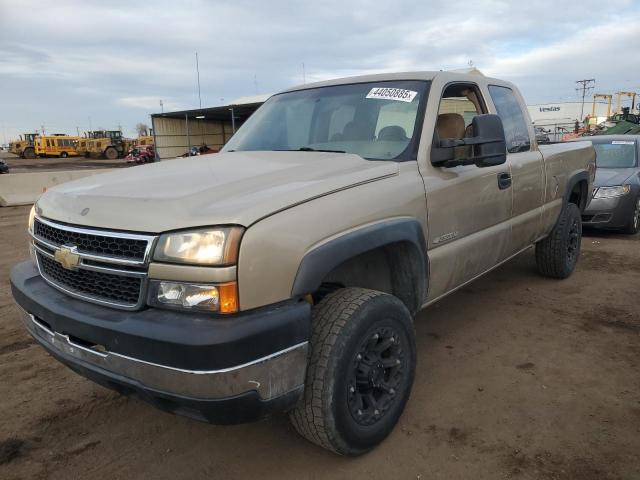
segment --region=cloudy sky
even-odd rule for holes
[[[181,2],[114,0],[56,1],[0,0],[0,143],[24,131],[40,129],[43,124],[48,132],[73,132],[99,128],[114,129],[120,124],[129,135],[137,122],[149,122],[148,114],[160,111],[159,99],[163,99],[165,111],[198,107],[194,52],[199,54],[202,106],[218,105],[241,96],[275,92],[303,81],[303,62],[306,81],[373,72],[464,68],[470,62],[485,73],[518,83],[528,103],[576,100],[575,79],[596,78],[596,91],[640,90],[640,55],[639,50],[640,0],[540,0],[528,2],[501,0],[454,1],[448,0],[339,0],[309,2],[280,0],[186,1]]]

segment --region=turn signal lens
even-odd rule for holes
[[[219,285],[218,288],[220,296],[220,313],[234,313],[238,311],[238,303],[237,283],[228,283],[230,284]]]

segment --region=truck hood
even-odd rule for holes
[[[368,161],[357,155],[315,152],[231,152],[181,159],[169,160],[147,165],[120,169],[70,182],[51,188],[37,202],[38,214],[50,219],[77,225],[152,233],[185,228],[225,224],[236,224],[246,226],[276,212],[320,196],[397,174],[399,165],[391,161]]]
[[[615,186],[624,184],[627,179],[635,173],[637,172],[637,168],[597,168],[594,182],[594,186],[598,187],[605,186]]]

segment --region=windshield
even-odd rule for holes
[[[636,146],[634,141],[614,141],[606,143],[592,143],[596,152],[596,163],[598,168],[630,168],[636,166]]]
[[[356,154],[371,160],[402,160],[415,159],[417,148],[423,107],[427,94],[428,81],[385,81],[324,87],[285,93],[273,96],[251,116],[226,145],[223,151],[327,151]]]

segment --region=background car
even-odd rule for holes
[[[638,162],[640,155],[640,135],[603,135],[590,137],[597,154],[597,169],[591,201],[582,215],[583,226],[619,230],[632,234],[637,233],[640,228],[640,169]]]

